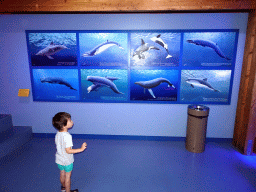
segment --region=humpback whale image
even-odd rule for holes
[[[107,41],[97,46],[88,52],[84,53],[83,56],[84,57],[94,56],[99,54],[103,52],[109,48],[113,46],[118,46],[118,48],[123,49],[125,48],[121,47],[121,45],[116,42],[112,41],[108,41],[107,39]]]
[[[87,88],[88,93],[92,92],[93,91],[97,91],[101,88],[105,86],[104,85],[98,84],[93,84]],[[105,78],[110,80],[111,81],[117,80],[120,78],[112,77],[105,77]]]
[[[198,79],[187,79],[186,82],[191,85],[191,86],[193,89],[196,85],[196,87],[200,87],[204,88],[209,89],[215,92],[221,92],[215,89],[207,82],[207,78],[206,78],[202,80]]]
[[[108,77],[92,76],[87,76],[87,79],[86,80],[91,82],[94,84],[92,85],[91,86],[87,88],[88,93],[90,93],[92,91],[96,91],[100,88],[105,87],[107,87],[111,89],[116,93],[119,94],[124,94],[122,93],[118,90],[116,86],[113,82],[113,81],[118,79],[119,78],[112,77]]]
[[[166,59],[169,58],[173,57],[169,54],[168,45],[160,38],[161,34],[160,34],[155,37],[150,38],[151,40],[163,47],[166,51],[168,55],[167,55]]]
[[[37,53],[35,54],[38,55],[42,56],[46,56],[50,59],[55,59],[49,55],[52,55],[64,49],[69,49],[66,46],[62,45],[57,45],[52,42],[50,42],[52,43],[45,48],[41,50]]]
[[[151,45],[147,43],[146,44],[142,38],[141,40],[141,44],[135,51],[133,55],[133,57],[137,55],[138,55],[138,58],[141,59],[145,59],[145,55],[143,53],[146,51],[150,51],[148,50],[154,49],[159,50],[158,48]]]
[[[220,57],[225,59],[227,60],[231,60],[231,59],[224,55],[224,54],[221,50],[217,44],[209,40],[203,40],[198,39],[194,40],[187,40],[187,42],[193,44],[205,47],[208,47],[214,50]]]
[[[68,87],[73,90],[76,90],[77,92],[77,89],[73,88],[69,83],[62,78],[58,77],[45,77],[47,78],[42,78],[39,80],[43,83],[57,84],[64,85]]]
[[[144,88],[144,92],[145,94],[145,90],[148,89],[149,92],[153,98],[156,98],[152,90],[152,88],[156,87],[162,83],[166,83],[168,84],[168,88],[169,87],[175,88],[175,86],[168,80],[164,78],[157,78],[152,80],[146,81],[139,81],[134,83],[138,85],[139,85]]]

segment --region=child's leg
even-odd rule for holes
[[[66,172],[65,177],[65,184],[66,192],[70,192],[71,182],[71,175],[72,171],[68,172]]]
[[[61,172],[60,170],[60,181],[62,186],[65,187],[65,185],[66,173],[63,169]]]

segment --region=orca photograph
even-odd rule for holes
[[[231,70],[182,70],[181,75],[181,94],[180,92],[181,101],[185,103],[188,102],[221,102],[224,104],[228,102],[229,101],[230,89],[231,74]]]
[[[32,70],[33,76],[33,92],[34,100],[39,101],[51,100],[54,101],[76,101],[80,99],[79,94],[79,89],[78,70],[76,69],[34,69]]]
[[[184,33],[183,50],[183,58],[182,60],[183,66],[191,66],[195,67],[199,66],[212,67],[230,67],[234,65],[235,59],[234,55],[236,54],[236,42],[238,37],[236,32],[193,32],[189,33]]]
[[[77,64],[77,46],[76,33],[67,33],[69,32],[61,33],[48,32],[46,33],[42,32],[38,33],[29,32],[28,34],[27,32],[29,58],[32,66],[76,66]]]
[[[132,100],[149,101],[168,101],[172,102],[177,101],[178,79],[178,70],[131,70],[130,91],[130,99]]]
[[[79,33],[79,38],[80,60],[80,66],[88,66],[95,67],[93,66],[108,67],[117,67],[128,68],[128,33]]]
[[[179,65],[180,54],[180,50],[181,34],[179,33],[164,33],[158,32],[156,33],[131,33],[130,53],[130,57],[131,67],[167,67],[174,67]]]

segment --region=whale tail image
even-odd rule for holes
[[[172,57],[169,53],[166,57],[166,59],[171,58]]]

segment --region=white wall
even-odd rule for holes
[[[149,136],[164,136],[185,137],[186,133],[187,111],[187,105],[176,104],[142,104],[120,103],[85,103],[51,102],[33,102],[32,95],[27,98],[17,97],[19,89],[31,89],[30,75],[26,41],[25,30],[116,30],[171,29],[239,29],[238,49],[235,69],[232,96],[230,105],[206,105],[210,107],[210,115],[208,121],[207,137],[226,138],[233,138],[233,133],[240,80],[246,33],[247,21],[248,17],[248,13],[209,13],[201,14],[196,14],[87,14],[77,14],[73,15],[69,14],[61,15],[57,14],[49,15],[0,15],[0,113],[5,114],[12,114],[14,126],[33,126],[33,133],[56,133],[55,129],[51,126],[51,119],[58,111],[65,111],[70,113],[75,124],[70,133],[77,134],[136,135]]]

